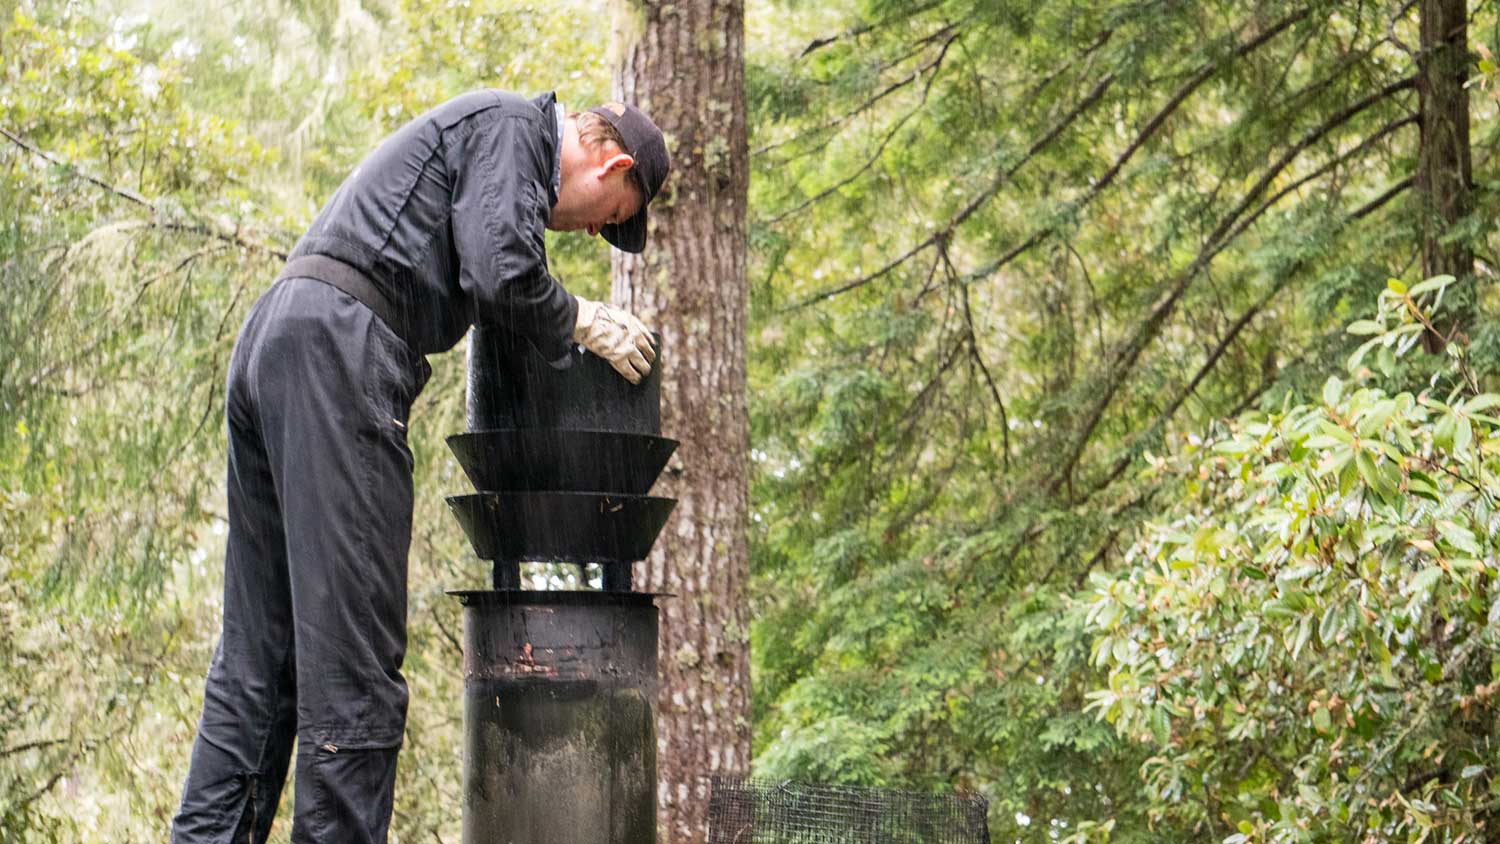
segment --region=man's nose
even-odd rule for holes
[[[602,227],[599,224],[589,223],[586,227],[587,231],[590,236],[597,236]]]

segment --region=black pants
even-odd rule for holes
[[[335,288],[310,278],[279,281],[255,304],[237,341],[227,377],[228,523],[222,636],[208,673],[204,706],[180,809],[172,828],[172,842],[263,842],[268,836],[297,738],[293,842],[385,842],[408,695],[400,670],[405,650],[406,581],[412,517],[412,457],[405,440],[409,409],[431,370],[366,307]]]

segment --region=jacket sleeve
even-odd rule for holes
[[[459,267],[459,285],[477,309],[476,322],[501,325],[531,341],[547,360],[558,363],[568,359],[578,302],[548,273],[544,237],[545,224],[551,212],[545,180],[550,178],[551,159],[536,137],[536,127],[523,117],[480,114],[450,131],[443,148],[452,180],[452,234]]]

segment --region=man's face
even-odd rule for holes
[[[635,160],[612,145],[602,145],[595,150],[581,144],[576,167],[564,168],[557,203],[553,206],[547,228],[559,231],[583,231],[596,236],[604,226],[628,220],[639,210],[642,198],[629,173]]]

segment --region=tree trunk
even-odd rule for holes
[[[1417,178],[1422,226],[1422,267],[1425,276],[1447,274],[1466,282],[1473,278],[1474,253],[1466,242],[1441,242],[1454,226],[1471,211],[1471,169],[1468,98],[1464,85],[1467,75],[1466,0],[1420,0],[1420,53],[1418,85],[1421,115],[1421,134]],[[1441,335],[1425,334],[1423,343],[1429,351],[1438,351],[1468,324],[1474,298],[1471,284],[1463,283],[1445,295],[1445,314],[1436,323]]]
[[[744,95],[743,0],[615,0],[616,95],[641,107],[666,133],[673,169],[663,194],[650,207],[652,225],[646,252],[638,257],[614,251],[614,300],[635,312],[664,336],[663,432],[682,441],[655,493],[680,499],[673,516],[644,569],[643,587],[676,595],[661,601],[659,732],[659,826],[663,842],[690,844],[706,841],[709,778],[716,773],[744,774],[749,768],[750,724],[748,617],[748,423],[746,389],[746,224],[748,157]]]

